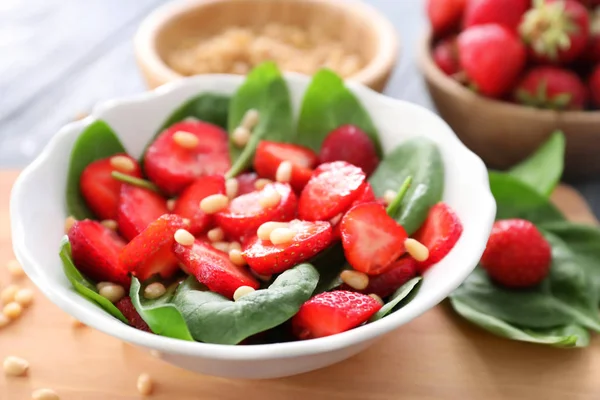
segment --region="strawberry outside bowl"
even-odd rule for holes
[[[443,200],[453,208],[463,223],[463,234],[451,252],[441,261],[425,273],[423,284],[414,299],[396,312],[382,319],[333,336],[303,341],[257,345],[220,345],[178,340],[143,332],[124,324],[77,294],[65,276],[58,253],[67,214],[65,203],[65,188],[71,148],[82,131],[94,121],[102,119],[113,128],[130,154],[138,158],[157,128],[178,105],[199,93],[207,91],[231,95],[243,81],[243,76],[225,75],[202,75],[171,83],[152,91],[128,98],[110,101],[98,106],[88,118],[67,125],[58,132],[37,159],[22,172],[13,188],[10,205],[13,243],[15,254],[29,277],[48,298],[66,312],[87,325],[139,347],[158,352],[163,360],[180,367],[204,374],[233,378],[260,379],[289,376],[314,370],[339,362],[366,349],[385,334],[414,319],[439,303],[461,284],[475,267],[482,254],[495,217],[496,206],[489,188],[486,168],[481,160],[463,145],[446,123],[430,111],[416,105],[387,97],[356,83],[346,83],[351,91],[357,96],[371,116],[380,133],[385,152],[409,138],[423,136],[433,140],[441,151],[445,169],[445,185]],[[310,81],[309,77],[287,73],[285,77],[290,90],[293,106],[297,114],[302,96]]]

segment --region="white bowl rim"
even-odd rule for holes
[[[59,130],[34,161],[21,172],[13,187],[10,200],[11,227],[14,253],[29,277],[45,296],[60,308],[85,324],[93,327],[98,330],[132,344],[157,350],[161,352],[221,360],[270,360],[312,355],[341,349],[369,341],[393,330],[424,313],[445,299],[452,289],[444,293],[439,293],[420,308],[410,309],[406,306],[403,313],[394,313],[373,323],[360,326],[345,332],[330,336],[311,340],[257,345],[225,345],[179,340],[145,332],[129,326],[112,317],[107,312],[103,319],[90,314],[87,310],[95,305],[83,305],[72,301],[63,294],[64,287],[50,285],[44,281],[28,265],[37,264],[29,254],[28,247],[24,240],[25,227],[19,217],[27,212],[19,200],[23,195],[25,182],[34,178],[36,171],[42,168],[60,142],[71,130],[89,125],[102,110],[114,108],[124,104],[141,104],[190,84],[197,84],[217,79],[229,80],[238,84],[245,78],[239,75],[215,74],[195,76],[168,83],[151,91],[120,99],[110,100],[99,104],[89,116],[82,120],[69,123]],[[481,187],[480,200],[487,212],[482,218],[482,225],[491,227],[496,213],[496,204],[489,188],[487,170],[482,160],[466,147],[457,137],[453,134],[454,150],[461,152],[460,158],[472,158],[474,180]],[[433,118],[439,118],[436,114],[418,105],[383,95],[357,82],[347,81],[346,85],[360,98],[373,96],[377,101],[412,108],[416,111],[430,113]],[[472,250],[465,262],[471,264],[475,267],[487,241],[483,239]],[[308,81],[310,77],[295,73],[284,73],[285,79],[290,83]],[[448,280],[446,288],[455,288],[466,279],[468,273],[463,276],[457,275]],[[487,236],[488,232],[482,232]]]

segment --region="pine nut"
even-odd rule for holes
[[[144,292],[144,297],[147,299],[156,299],[162,296],[166,293],[166,289],[164,285],[162,283],[158,282],[154,282],[145,287]]]
[[[218,212],[224,209],[228,206],[229,202],[228,197],[222,194],[216,194],[205,197],[200,203],[200,208],[204,213],[209,214],[213,214]]]
[[[266,222],[261,225],[258,229],[257,232],[257,236],[262,240],[270,240],[270,236],[273,231],[274,230],[278,228],[288,228],[290,224],[286,223],[269,221],[271,222]]]
[[[25,288],[20,290],[16,293],[15,298],[14,300],[23,307],[28,307],[33,302],[34,296],[34,292],[30,289]]]
[[[41,389],[39,389],[33,392],[32,395],[32,399],[35,400],[60,400],[60,398],[56,392],[51,389],[45,388]]]
[[[214,248],[221,251],[225,253],[228,253],[229,251],[229,242],[218,241],[220,242],[215,242],[211,243],[213,247]]]
[[[101,221],[101,224],[108,229],[115,231],[118,229],[118,225],[117,221],[110,219],[105,220]]]
[[[241,286],[236,289],[236,290],[233,295],[234,302],[249,294],[255,291],[255,289],[249,286]]]
[[[262,208],[269,208],[277,206],[281,200],[281,194],[274,189],[268,190],[262,190],[261,196],[259,199],[259,203]]]
[[[276,172],[276,180],[277,182],[286,183],[291,181],[292,175],[292,170],[293,166],[291,162],[289,161],[284,161],[279,164],[279,165]]]
[[[16,260],[9,260],[6,266],[10,274],[14,279],[18,279],[24,277],[25,273],[19,262]]]
[[[229,243],[229,250],[241,250],[242,247],[240,243],[236,241],[234,241]]]
[[[269,179],[264,178],[260,178],[256,180],[254,186],[256,190],[262,190],[268,184],[272,183],[273,182]]]
[[[24,359],[17,357],[13,356],[9,356],[4,359],[3,364],[3,369],[6,376],[10,376],[14,377],[21,376],[25,375],[29,367],[29,363]]]
[[[151,394],[153,389],[153,382],[150,376],[149,375],[144,373],[139,376],[137,382],[137,388],[140,394],[146,396]]]
[[[238,266],[242,266],[246,265],[246,261],[242,255],[241,251],[237,249],[231,249],[229,252],[229,257],[232,262],[236,265]]]
[[[239,190],[239,183],[237,179],[233,178],[226,180],[225,185],[226,190],[226,194],[229,199],[232,199],[236,197]]]
[[[71,318],[71,323],[74,329],[75,328],[81,328],[85,326],[85,324],[77,319],[75,318]]]
[[[115,303],[122,299],[125,295],[125,290],[122,286],[114,284],[110,284],[103,287],[99,290],[99,294],[107,299],[113,303]]]
[[[168,210],[169,211],[173,211],[175,207],[176,203],[176,200],[174,199],[170,199],[166,201],[166,206]]]
[[[12,320],[19,318],[21,316],[23,309],[22,307],[19,303],[15,302],[10,302],[4,306],[3,311],[4,316]]]
[[[13,285],[8,286],[0,292],[0,299],[2,303],[7,304],[13,301],[16,294],[20,288],[18,285]]]
[[[184,225],[188,227],[191,226],[191,220],[187,218],[183,218],[182,221]]]
[[[113,284],[110,282],[100,282],[96,284],[96,288],[99,292],[103,287],[105,287]]]
[[[6,326],[10,323],[11,320],[3,314],[0,314],[0,329]]]
[[[336,226],[341,220],[344,214],[340,213],[335,216],[329,221],[332,226]]]
[[[258,123],[259,121],[259,112],[255,109],[251,109],[247,110],[244,116],[240,125],[241,126],[251,131]]]
[[[295,230],[287,228],[276,228],[269,234],[269,239],[272,243],[276,245],[289,243],[293,240],[297,233]]]
[[[72,216],[68,216],[65,220],[64,227],[64,233],[67,235],[71,228],[77,220]]]
[[[368,295],[370,297],[377,301],[380,305],[384,305],[384,302],[381,297],[376,294],[372,293]]]
[[[179,229],[175,232],[174,237],[175,241],[180,244],[184,246],[189,247],[193,245],[195,239],[193,235],[188,231],[184,229]]]
[[[251,134],[251,132],[246,128],[241,126],[236,128],[235,129],[231,138],[236,147],[244,147],[248,142],[250,138]]]
[[[417,261],[421,262],[426,261],[429,257],[429,251],[427,247],[418,241],[412,238],[407,238],[404,242],[405,249],[409,254],[412,257]]]
[[[208,239],[212,242],[218,242],[223,240],[225,236],[224,232],[221,228],[217,227],[208,231],[207,234]]]
[[[187,149],[192,149],[196,148],[199,144],[199,138],[195,135],[189,132],[183,131],[178,131],[173,134],[173,139],[176,144],[181,147]]]
[[[124,173],[129,173],[134,171],[136,167],[135,163],[128,157],[123,155],[119,155],[111,157],[110,161],[110,165],[117,170]]]
[[[397,194],[395,191],[391,190],[387,190],[384,192],[383,199],[386,205],[387,205],[391,204],[394,200],[396,198]]]
[[[353,288],[357,290],[363,290],[368,287],[369,281],[369,277],[364,273],[358,271],[350,270],[344,270],[340,275],[341,280],[346,284]]]

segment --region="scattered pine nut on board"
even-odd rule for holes
[[[27,400],[36,389],[50,388],[58,394],[61,400],[138,400],[142,398],[136,387],[140,374],[149,374],[153,383],[153,393],[146,398],[156,400],[234,400],[295,399],[330,400],[435,400],[481,400],[509,399],[514,400],[596,400],[600,398],[600,339],[597,334],[588,348],[581,350],[555,349],[501,339],[482,331],[455,317],[447,305],[442,304],[394,332],[358,356],[328,368],[299,376],[269,381],[230,380],[199,375],[168,365],[149,352],[131,346],[88,327],[74,327],[70,317],[35,290],[35,300],[19,319],[0,329],[0,360],[14,354],[30,362],[27,375],[22,377],[7,377],[0,373],[0,400]],[[0,170],[0,264],[14,258],[11,250],[8,205],[9,191],[18,172]],[[554,194],[553,201],[572,220],[585,223],[597,223],[581,196],[567,186],[560,186]],[[10,283],[11,277],[6,269],[0,269],[0,288]],[[28,288],[35,288],[26,278],[18,284]]]

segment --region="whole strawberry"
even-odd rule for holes
[[[494,225],[481,261],[482,266],[493,280],[502,285],[511,288],[526,288],[539,284],[548,274],[551,263],[551,247],[542,235],[531,222],[520,219],[498,220]]]
[[[522,71],[526,61],[526,49],[517,36],[507,28],[496,24],[474,26],[463,31],[458,37],[458,44],[460,63],[471,83],[477,92],[490,97],[501,97],[511,90],[517,78]]]
[[[550,66],[542,66],[530,69],[515,89],[515,100],[519,103],[530,106],[539,108],[559,110],[580,110],[585,107],[587,100],[587,91],[585,86],[578,75],[566,69]]]
[[[459,26],[462,18],[465,6],[466,0],[427,0],[427,14],[432,27],[434,36],[440,37],[450,32]]]
[[[496,23],[504,26],[516,32],[518,27],[521,22],[523,16],[530,6],[532,0],[467,0],[465,11],[464,23],[464,27],[467,28],[472,26],[492,23]]]
[[[600,64],[595,67],[595,68],[591,75],[589,82],[589,86],[591,94],[592,99],[596,107],[600,108]]]
[[[534,7],[526,13],[519,29],[522,38],[528,45],[533,58],[539,62],[560,64],[572,62],[583,53],[588,43],[590,28],[588,10],[580,3],[574,0],[534,0]]]
[[[449,37],[436,44],[432,52],[433,59],[436,64],[446,75],[451,76],[459,72],[460,71],[460,67],[456,37]]]

